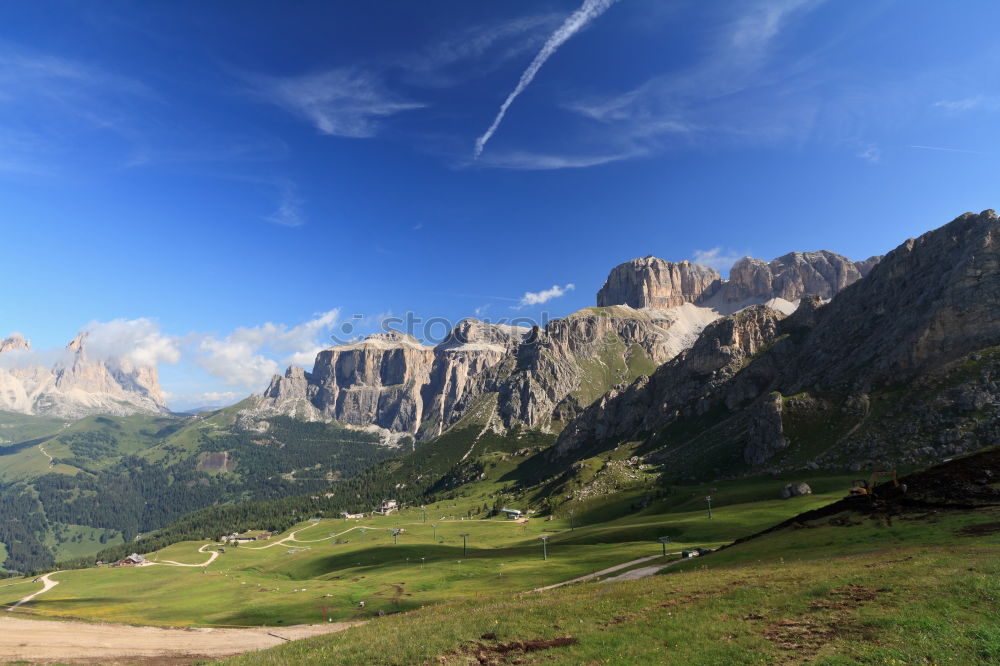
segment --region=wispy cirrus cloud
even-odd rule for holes
[[[949,112],[958,113],[977,110],[984,110],[991,111],[1000,110],[1000,98],[980,94],[969,97],[954,99],[945,99],[934,102],[933,106]]]
[[[0,41],[0,172],[65,178],[79,173],[90,177],[102,171],[113,172],[123,168],[147,168],[165,165],[196,164],[205,170],[209,165],[270,162],[288,157],[288,146],[284,141],[260,132],[238,132],[208,124],[200,114],[188,112],[183,105],[171,104],[169,95],[150,84],[90,62],[47,54],[12,42]]]
[[[401,78],[409,84],[419,87],[430,88],[450,87],[472,78],[481,77],[494,71],[507,62],[539,46],[545,38],[544,31],[551,31],[562,17],[555,14],[543,13],[486,23],[463,29],[455,33],[438,37],[428,46],[414,53],[391,57],[386,65],[386,69],[398,70]]]
[[[574,283],[568,283],[564,286],[554,285],[547,289],[536,292],[525,292],[518,303],[514,308],[519,309],[528,306],[544,304],[553,299],[564,296],[566,293],[575,289]]]
[[[878,163],[881,159],[881,151],[877,146],[870,144],[863,147],[857,154],[858,157],[873,164]]]
[[[725,249],[720,246],[718,246],[705,250],[695,250],[692,254],[691,261],[695,263],[710,267],[722,272],[728,271],[743,255],[731,250]]]
[[[279,181],[277,185],[279,192],[279,198],[277,207],[271,214],[264,216],[264,220],[273,224],[293,228],[303,226],[306,222],[302,209],[303,201],[299,195],[296,186],[288,181]]]
[[[425,103],[411,100],[388,90],[378,75],[355,67],[343,67],[291,77],[274,77],[255,75],[246,77],[253,93],[263,99],[309,121],[321,134],[354,138],[367,138],[375,135],[381,121],[393,115],[425,107]]]
[[[67,162],[85,161],[92,170],[96,157],[88,150],[85,156],[79,145],[81,137],[111,133],[130,141],[135,110],[157,105],[159,98],[148,86],[127,77],[111,73],[95,65],[53,56],[8,42],[0,42],[0,152],[0,170],[34,174],[54,173],[64,169]]]
[[[568,155],[538,153],[523,151],[505,151],[494,153],[488,153],[479,158],[478,162],[484,166],[514,170],[537,171],[573,168],[583,168],[596,166],[629,159],[645,153],[641,148],[636,147],[632,150],[625,150],[617,153]]]
[[[770,86],[774,78],[761,76],[761,70],[767,66],[773,45],[794,20],[819,6],[823,0],[764,0],[753,5],[743,13],[732,17],[718,33],[715,46],[706,58],[684,71],[655,76],[625,92],[608,96],[591,95],[566,104],[568,110],[596,124],[590,127],[592,132],[600,132],[619,154],[637,156],[659,151],[670,140],[688,142],[723,136],[751,135],[768,136],[770,131],[760,127],[745,127],[755,123],[755,117],[744,107],[739,114],[733,114],[734,98]],[[782,127],[789,116],[778,118],[772,111],[767,118],[776,127]]]
[[[429,107],[430,102],[414,99],[414,94],[400,92],[402,88],[424,90],[451,87],[493,71],[504,63],[538,45],[542,30],[551,26],[556,18],[553,14],[533,14],[526,16],[473,26],[435,40],[428,46],[411,53],[390,55],[364,66],[348,66],[284,77],[243,73],[241,77],[255,96],[278,106],[312,124],[321,134],[351,138],[370,138],[376,136],[386,121],[396,115]]]

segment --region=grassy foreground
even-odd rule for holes
[[[471,596],[402,615],[385,617],[339,634],[310,639],[227,660],[226,664],[253,666],[287,664],[498,664],[502,663],[589,664],[785,664],[957,664],[1000,663],[1000,510],[992,508],[898,519],[888,524],[879,517],[862,518],[848,513],[788,528],[666,570],[664,574],[636,581],[608,584],[593,581],[538,594]]]

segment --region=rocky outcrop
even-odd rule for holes
[[[967,213],[941,228],[905,242],[879,262],[864,280],[846,290],[821,311],[821,315],[795,362],[797,372],[788,381],[786,392],[796,392],[799,387],[816,385],[844,387],[847,392],[868,392],[869,387],[904,381],[930,368],[1000,342],[1000,222],[993,210],[977,214]]]
[[[867,275],[881,258],[877,256],[858,262],[828,251],[790,253],[769,262],[749,257],[738,260],[731,269],[729,280],[723,280],[715,269],[686,261],[670,262],[652,257],[631,260],[614,268],[596,297],[600,306],[623,304],[636,308],[671,308],[685,303],[714,308],[725,314],[743,306],[775,299],[796,302],[808,294],[828,300],[842,289]]]
[[[498,418],[506,429],[522,426],[557,433],[564,424],[616,385],[646,375],[691,345],[702,329],[717,317],[714,312],[688,305],[668,311],[636,310],[627,306],[589,308],[532,331],[514,354],[481,376],[470,393],[475,396],[495,396]]]
[[[471,380],[510,352],[523,333],[522,329],[487,324],[473,320],[464,320],[451,332],[446,340],[434,347],[424,345],[411,336],[393,331],[371,335],[358,343],[333,347],[319,352],[311,373],[296,367],[289,368],[283,376],[275,376],[268,387],[241,416],[240,425],[247,429],[260,429],[262,419],[281,414],[308,420],[334,420],[348,425],[376,427],[393,432],[417,434],[426,420],[433,424],[428,433],[433,435],[441,432],[440,424],[448,421],[455,406],[464,398]]]
[[[316,387],[314,402],[325,415],[344,423],[355,425],[375,425],[393,431],[414,432],[419,428],[423,412],[421,389],[428,382],[434,356],[433,348],[425,346],[411,336],[396,332],[387,332],[370,336],[360,343],[340,346],[321,351],[316,358],[310,382]]]
[[[795,497],[812,494],[812,488],[806,483],[801,482],[797,483],[790,483],[781,488],[780,495],[782,499],[788,499]]]
[[[515,349],[529,331],[524,329],[492,325],[466,318],[453,330],[447,339],[434,349],[434,362],[429,381],[423,391],[423,401],[426,406],[424,418],[430,425],[424,436],[433,436],[441,434],[447,425],[458,419],[456,413],[463,405],[473,386],[473,380],[488,369],[494,366]]]
[[[873,265],[866,277],[846,286],[824,306],[822,293],[802,298],[800,308],[762,336],[753,353],[713,362],[704,350],[725,349],[718,330],[730,317],[707,328],[692,349],[643,380],[605,396],[565,428],[551,455],[563,455],[637,439],[646,442],[647,458],[681,474],[686,470],[716,476],[750,470],[777,472],[816,466],[859,469],[899,464],[922,464],[996,443],[1000,437],[1000,251],[1000,220],[992,210],[961,216],[945,226],[904,243]],[[686,367],[698,358],[710,359],[699,371]]]
[[[0,409],[27,414],[49,415],[66,418],[78,418],[93,414],[127,415],[137,413],[164,413],[168,410],[155,367],[138,365],[126,358],[92,358],[88,352],[85,333],[80,333],[67,347],[53,367],[45,367],[36,363],[29,342],[20,336],[12,336],[0,342]]]
[[[647,377],[641,377],[630,385],[617,387],[592,404],[567,425],[548,454],[551,459],[561,458],[600,442],[636,439],[676,420],[696,417],[706,413],[713,407],[712,394],[740,371],[752,357],[778,337],[778,326],[785,314],[759,304],[725,317],[706,327],[691,347]]]
[[[780,393],[773,393],[757,401],[753,407],[752,417],[750,421],[743,453],[743,457],[747,464],[753,466],[760,465],[788,446],[789,442],[784,435],[782,419],[782,413],[783,401]]]
[[[469,319],[460,323],[441,344],[431,348],[401,334],[379,334],[357,344],[331,348],[320,353],[311,374],[297,369],[276,377],[250,410],[255,417],[241,423],[250,423],[270,415],[287,414],[309,419],[327,419],[355,425],[370,425],[427,438],[438,435],[488,402],[489,414],[478,417],[504,429],[520,426],[554,431],[614,385],[647,374],[691,345],[703,328],[718,317],[715,312],[687,304],[669,311],[637,310],[627,306],[588,309],[532,330],[493,325]]]
[[[861,279],[880,258],[873,257],[863,262],[856,262],[829,251],[813,252],[794,252],[768,262],[748,257],[738,260],[732,267],[729,280],[720,285],[713,295],[716,303],[736,303],[751,300],[764,300],[779,298],[789,301],[797,301],[808,294],[828,300],[845,287]]]
[[[671,262],[649,256],[620,264],[613,269],[597,295],[597,305],[601,307],[617,305],[627,305],[635,309],[646,308],[665,309],[699,301],[705,291],[721,280],[719,273],[714,269],[687,261]]]
[[[31,348],[30,341],[26,339],[21,335],[16,333],[0,341],[0,354],[11,351],[21,350],[26,351],[30,351]]]

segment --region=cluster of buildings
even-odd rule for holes
[[[143,556],[133,552],[132,554],[120,560],[114,562],[106,563],[102,561],[98,561],[95,565],[100,566],[106,565],[113,567],[127,567],[142,566],[149,563]]]
[[[389,515],[397,511],[401,508],[396,499],[387,499],[382,501],[378,508],[371,513],[378,515]],[[345,519],[360,519],[365,517],[366,513],[352,513],[348,511],[343,511],[340,515]]]
[[[269,540],[273,535],[268,530],[256,535],[249,535],[247,534],[241,535],[235,532],[231,534],[220,536],[218,540],[221,543],[244,543],[258,541]]]

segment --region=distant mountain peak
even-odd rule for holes
[[[164,413],[169,411],[159,381],[156,367],[139,366],[125,358],[91,359],[86,352],[88,332],[82,331],[66,345],[64,357],[50,366],[41,365],[28,355],[9,367],[0,365],[0,409],[27,414],[51,415],[67,418],[77,418],[93,414],[126,415],[136,413]],[[31,345],[22,335],[14,334],[0,342],[0,353],[16,351],[31,352]]]
[[[631,260],[615,267],[598,293],[597,300],[599,306],[626,305],[635,308],[666,309],[689,303],[729,312],[736,308],[777,298],[795,302],[807,295],[815,295],[828,299],[845,287],[862,278],[882,257],[874,257],[857,262],[827,250],[807,252],[792,252],[769,261],[745,256],[734,263],[727,281],[713,268],[688,261],[672,262],[650,256]]]
[[[0,341],[0,353],[4,353],[10,351],[20,350],[31,351],[31,346],[30,341],[18,333],[12,333],[10,336]]]

